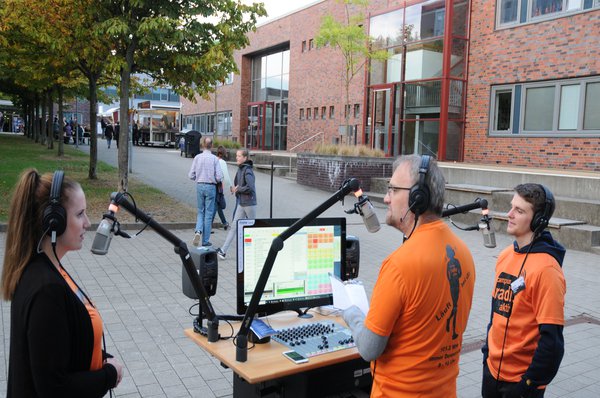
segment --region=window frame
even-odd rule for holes
[[[509,85],[502,85],[492,86],[490,92],[490,97],[488,131],[488,136],[506,136],[559,137],[600,137],[600,128],[594,129],[584,129],[584,123],[586,107],[586,95],[588,84],[600,84],[600,74],[592,77],[576,78],[527,83],[517,83]],[[553,87],[554,93],[554,101],[552,119],[552,129],[544,131],[537,131],[525,130],[525,121],[526,115],[525,111],[527,104],[527,90],[533,88],[541,88],[543,87]],[[577,129],[559,129],[560,123],[561,98],[562,88],[565,86],[572,86],[579,85],[579,100],[577,118]],[[495,130],[497,115],[497,93],[505,91],[511,91],[511,112],[510,129],[506,130]],[[516,103],[518,103],[518,132],[512,131],[515,124]],[[521,86],[519,98],[516,98],[516,86]]]
[[[513,134],[514,117],[515,105],[515,85],[501,85],[497,86],[493,86],[491,91],[490,106],[490,113],[489,122],[490,120],[489,131],[490,135],[496,135]],[[497,113],[498,107],[497,94],[507,92],[511,92],[511,105],[510,114],[509,129],[505,130],[498,130],[494,127],[497,126]]]
[[[525,25],[542,21],[556,19],[575,14],[591,11],[600,8],[600,0],[594,0],[592,4],[587,8],[585,8],[585,0],[581,0],[581,4],[579,8],[568,11],[567,7],[569,0],[562,0],[562,9],[563,10],[536,16],[532,16],[534,0],[517,0],[517,16],[516,21],[506,22],[505,23],[501,22],[501,7],[503,0],[496,0],[495,9],[495,29],[500,29],[511,28],[517,26]],[[522,16],[523,12],[525,12],[526,16]],[[522,2],[526,2],[524,7]]]

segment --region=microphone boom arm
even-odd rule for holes
[[[275,262],[278,252],[282,250],[284,245],[284,241],[292,236],[303,227],[315,219],[334,204],[342,199],[351,192],[359,190],[359,183],[357,179],[352,178],[344,182],[343,186],[320,205],[305,216],[297,221],[275,238],[273,240],[266,258],[260,275],[254,290],[249,304],[236,337],[236,361],[241,362],[246,362],[247,358],[247,353],[248,335],[252,321],[255,315],[261,297],[264,291],[265,286]]]
[[[111,201],[123,208],[149,226],[165,239],[174,245],[175,251],[179,255],[196,295],[199,299],[200,305],[207,319],[207,333],[209,342],[215,342],[219,340],[218,328],[219,320],[210,302],[208,293],[202,283],[188,249],[186,243],[176,236],[130,202],[122,192],[113,192],[111,195]]]
[[[468,204],[461,206],[454,207],[443,210],[442,214],[442,218],[462,213],[466,213],[468,211],[480,208],[485,211],[488,207],[488,203],[486,199],[477,198],[473,203]]]

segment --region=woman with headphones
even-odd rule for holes
[[[61,260],[68,251],[81,250],[85,232],[91,226],[86,213],[86,201],[84,192],[78,183],[65,177],[62,171],[41,175],[34,169],[28,169],[22,173],[17,183],[10,206],[1,283],[1,293],[4,300],[11,301],[11,329],[7,397],[101,397],[120,383],[123,372],[122,365],[103,350],[103,328],[101,316],[93,303],[61,264]]]

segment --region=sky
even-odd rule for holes
[[[243,2],[249,4],[261,2],[263,3],[268,14],[268,17],[259,19],[258,23],[266,22],[272,19],[280,16],[289,12],[294,11],[307,5],[315,2],[318,0],[243,0]]]

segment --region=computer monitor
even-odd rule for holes
[[[267,315],[286,310],[294,310],[300,313],[300,309],[332,304],[332,289],[329,277],[329,272],[341,278],[343,264],[345,264],[346,230],[346,218],[318,218],[301,229],[284,242],[284,246],[277,256],[255,314]],[[294,223],[297,219],[257,219],[255,220],[239,220],[237,228],[238,249],[237,254],[237,314],[244,314],[249,304],[273,240]]]

